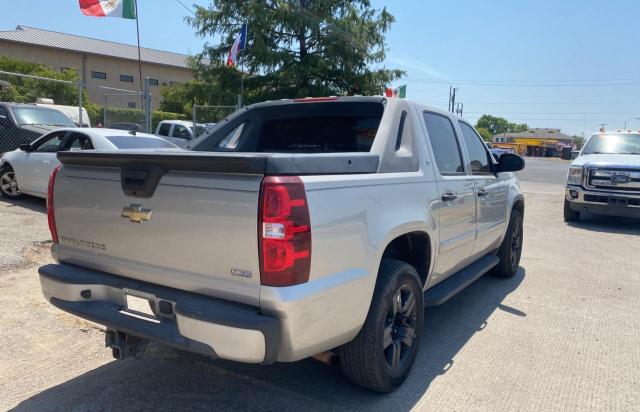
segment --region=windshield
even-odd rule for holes
[[[131,136],[107,136],[106,138],[119,149],[132,149],[155,148],[176,148],[177,146],[166,140],[158,138],[154,138],[129,135]]]
[[[18,124],[23,125],[45,125],[67,127],[75,127],[74,122],[58,110],[38,107],[13,107],[12,109]]]
[[[612,134],[608,135],[596,135],[591,138],[583,150],[582,154],[633,154],[640,155],[640,134]]]

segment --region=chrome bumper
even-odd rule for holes
[[[565,191],[565,197],[570,203],[572,211],[585,212],[604,215],[640,218],[640,194],[631,193],[620,191],[609,191],[585,189],[580,186],[567,185]]]

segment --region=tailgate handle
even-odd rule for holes
[[[124,192],[127,196],[147,198],[152,196],[161,178],[167,171],[157,166],[139,167],[127,167],[121,169],[121,185]]]
[[[144,170],[127,170],[123,169],[122,174],[122,178],[125,184],[130,185],[144,185],[145,182],[148,175],[148,171]]]

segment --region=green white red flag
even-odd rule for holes
[[[79,0],[80,9],[84,15],[99,17],[116,17],[128,19],[136,19],[136,9],[135,0]]]

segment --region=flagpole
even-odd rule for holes
[[[142,74],[141,51],[140,43],[139,24],[139,16],[138,11],[137,0],[134,0],[136,17],[137,44],[138,60],[139,72],[140,88],[140,92],[142,96],[143,94],[143,81]]]
[[[239,108],[239,109],[242,108],[243,104],[243,100],[244,82],[244,75],[242,62],[244,61],[239,59],[241,58],[238,56],[238,58],[240,61],[240,70],[241,76],[240,89]]]
[[[240,63],[241,80],[240,85],[240,103],[239,108],[242,108],[243,104],[244,82],[244,76],[243,65],[244,59],[240,60],[240,56],[238,56]],[[242,47],[243,52],[246,48],[246,44],[248,33],[248,26],[246,22],[245,22],[243,26],[244,34],[244,41],[242,45]]]

